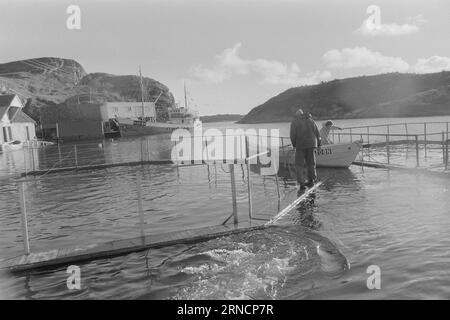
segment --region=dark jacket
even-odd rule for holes
[[[302,115],[296,117],[294,121],[292,121],[290,129],[290,137],[293,147],[298,149],[317,148],[321,143],[321,139],[319,130],[316,124],[312,118],[308,115]]]

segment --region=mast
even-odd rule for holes
[[[185,105],[186,110],[187,108],[187,93],[186,88],[186,84],[184,81],[184,91]]]
[[[142,111],[142,119],[143,121],[145,117],[143,116],[145,115],[144,112],[144,99],[143,86],[143,82],[141,70],[141,67],[139,66],[140,85],[141,91],[141,95]]]

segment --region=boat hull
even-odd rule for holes
[[[353,162],[356,158],[361,148],[361,144],[358,142],[352,142],[354,143],[336,144],[325,145],[320,148],[315,150],[317,167],[340,168],[348,168]],[[295,165],[295,150],[290,146],[280,148],[280,166],[291,166]]]
[[[146,125],[132,124],[120,123],[120,134],[122,137],[133,136],[152,135],[159,134],[170,133],[177,129],[193,130],[197,127],[201,127],[201,121],[197,121],[191,124],[164,123],[158,122],[147,123]]]

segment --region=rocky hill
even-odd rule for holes
[[[450,115],[450,72],[444,71],[439,73],[425,74],[409,74],[393,73],[370,76],[365,76],[332,81],[315,85],[298,87],[289,89],[251,110],[240,122],[247,123],[280,122],[290,121],[298,108],[302,106],[305,111],[310,112],[318,119],[333,118],[400,117],[443,115]]]
[[[96,102],[107,101],[141,101],[141,93],[139,77],[135,75],[127,75],[121,76],[104,73],[95,73],[87,74],[83,67],[76,61],[68,59],[45,57],[11,62],[0,64],[0,87],[5,86],[9,91],[17,94],[26,101],[25,111],[39,122],[39,109],[43,106],[56,105],[70,101],[92,101]],[[143,77],[144,101],[153,101],[162,93],[157,103],[157,108],[166,109],[174,104],[174,97],[167,87],[154,79]]]

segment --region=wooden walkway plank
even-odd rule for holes
[[[193,243],[205,241],[220,237],[255,230],[260,230],[266,228],[263,224],[251,225],[246,223],[236,226],[218,226],[201,228],[177,232],[172,232],[164,234],[110,241],[105,243],[70,248],[56,249],[44,252],[32,253],[4,261],[5,267],[11,271],[16,272],[45,267],[52,267],[69,263],[85,261],[108,257],[112,257],[153,248],[157,248],[184,243]]]

